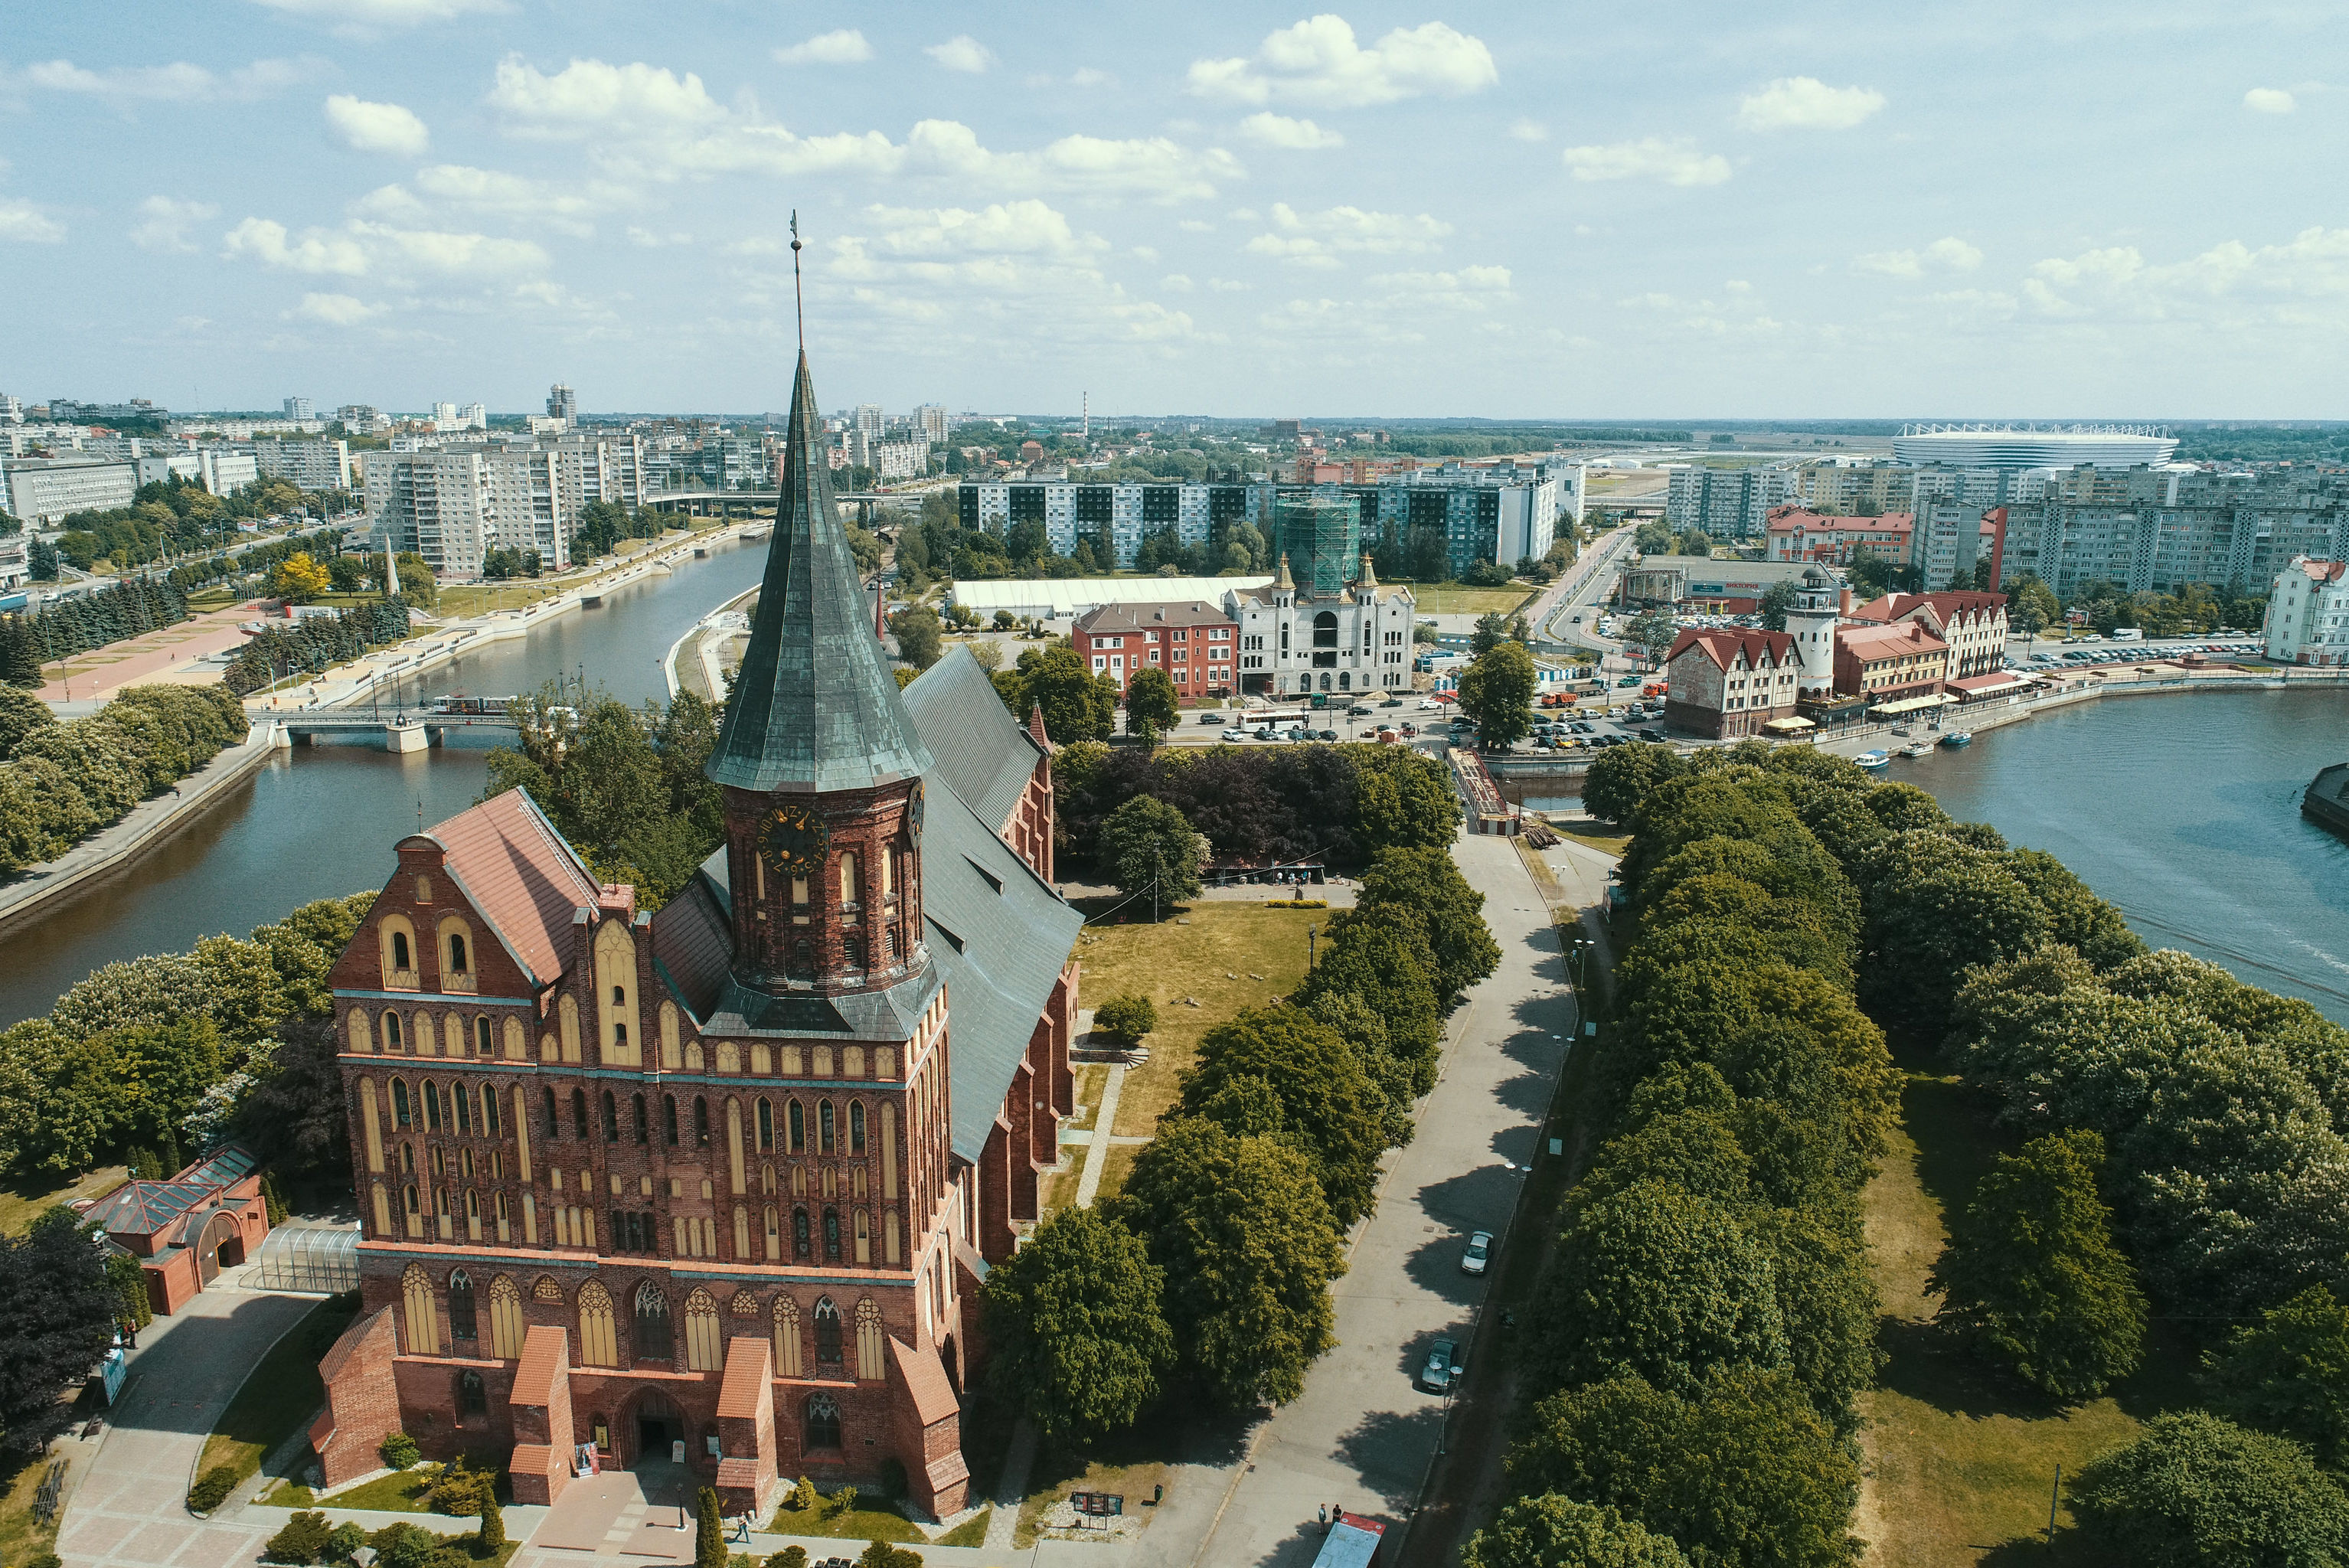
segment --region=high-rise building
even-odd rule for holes
[[[2268,657],[2294,665],[2349,665],[2349,563],[2295,556],[2277,577],[2271,593],[2265,632],[2265,650]]]
[[[547,416],[564,420],[567,423],[575,423],[577,412],[575,394],[573,387],[566,384],[555,383],[551,386],[545,407]]]
[[[1746,540],[1762,536],[1769,511],[1790,499],[1794,490],[1794,474],[1787,469],[1766,465],[1726,469],[1691,464],[1669,471],[1665,521],[1675,529],[1699,529],[1716,541]]]
[[[351,489],[352,472],[347,439],[322,439],[262,440],[254,443],[254,454],[260,475],[285,479],[307,492]]]
[[[916,407],[913,414],[914,425],[925,440],[934,444],[947,440],[951,431],[951,422],[945,406],[937,404],[924,404]]]
[[[442,401],[432,404],[432,418],[436,424],[452,425],[458,420],[459,415],[458,406],[452,402]]]
[[[863,404],[855,407],[852,414],[851,428],[870,438],[878,438],[885,432],[885,419],[882,406],[875,404]]]
[[[315,418],[315,405],[311,398],[300,397],[288,397],[283,400],[283,412],[287,418],[299,421],[306,421]]]
[[[468,428],[484,430],[488,428],[485,404],[475,402],[464,406],[459,416],[461,424]]]
[[[2216,473],[2179,466],[2116,469],[2084,467],[2020,474],[2007,513],[2005,572],[2032,572],[2067,599],[2099,580],[2129,592],[2173,593],[2192,583],[2240,593],[2256,593],[2272,583],[2295,555],[2331,561],[2349,560],[2349,474],[2301,466]]]

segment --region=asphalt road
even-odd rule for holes
[[[1419,1109],[1415,1141],[1390,1155],[1378,1209],[1353,1236],[1349,1274],[1333,1285],[1340,1345],[1312,1368],[1303,1398],[1258,1422],[1221,1477],[1185,1498],[1185,1519],[1164,1519],[1142,1540],[1141,1562],[1302,1568],[1320,1548],[1316,1506],[1327,1502],[1381,1517],[1399,1530],[1416,1502],[1445,1428],[1446,1400],[1418,1390],[1414,1379],[1431,1342],[1440,1336],[1464,1343],[1472,1366],[1485,1281],[1460,1274],[1457,1261],[1468,1233],[1485,1228],[1514,1245],[1506,1229],[1573,1024],[1561,957],[1541,899],[1508,839],[1463,836],[1454,855],[1469,882],[1487,896],[1485,913],[1503,954],[1496,973],[1475,988],[1454,1017],[1442,1079]]]

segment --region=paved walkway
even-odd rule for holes
[[[1101,1105],[1095,1116],[1086,1160],[1075,1200],[1076,1206],[1086,1207],[1093,1204],[1105,1170],[1109,1150],[1116,1140],[1112,1135],[1126,1069],[1123,1065],[1110,1066]],[[1138,1138],[1132,1142],[1148,1141]]]
[[[263,613],[257,600],[200,614],[184,622],[81,654],[43,671],[50,678],[36,694],[46,701],[57,702],[109,696],[122,686],[138,684],[212,684],[220,672],[209,668],[174,677],[171,672],[206,655],[240,645],[247,639],[238,629],[240,624],[260,618]]]
[[[85,1463],[67,1506],[57,1549],[67,1568],[236,1568],[254,1561],[276,1525],[263,1510],[243,1520],[196,1521],[183,1504],[206,1437],[245,1376],[277,1340],[317,1304],[315,1297],[246,1293],[217,1286],[200,1295],[173,1317],[156,1319],[129,1359],[129,1381],[97,1453]]]
[[[1327,1501],[1401,1525],[1415,1505],[1448,1418],[1445,1400],[1417,1390],[1414,1376],[1434,1336],[1454,1337],[1475,1361],[1484,1282],[1459,1274],[1458,1254],[1469,1231],[1493,1230],[1504,1247],[1524,1168],[1536,1156],[1540,1127],[1574,1018],[1557,943],[1543,903],[1509,839],[1463,836],[1454,850],[1465,878],[1487,898],[1484,912],[1503,954],[1498,967],[1454,1016],[1441,1082],[1417,1110],[1417,1138],[1389,1158],[1377,1212],[1353,1235],[1348,1274],[1333,1284],[1340,1346],[1312,1368],[1302,1398],[1259,1422],[1239,1449],[1182,1468],[1170,1481],[1164,1511],[1134,1546],[1136,1563],[1195,1566],[1309,1564],[1322,1542],[1314,1509]]]

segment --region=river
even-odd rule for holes
[[[99,965],[147,954],[184,951],[203,936],[224,932],[240,936],[310,900],[376,889],[388,874],[397,838],[465,809],[484,788],[487,753],[498,738],[453,732],[446,747],[397,756],[360,741],[279,752],[247,782],[150,851],[0,934],[0,1026],[45,1014],[60,993]],[[759,582],[767,542],[736,540],[714,546],[708,558],[680,562],[672,574],[638,580],[583,608],[418,678],[398,694],[407,702],[448,693],[501,696],[533,690],[553,678],[585,679],[631,703],[667,696],[661,664],[668,649],[701,615]]]
[[[2321,767],[2349,759],[2349,693],[2312,690],[2112,697],[2065,707],[1981,734],[1969,748],[1892,761],[1882,776],[1927,789],[1955,819],[1991,822],[2013,844],[2051,852],[2121,912],[2139,935],[2157,947],[2178,947],[2223,965],[2246,982],[2307,1000],[2333,1019],[2349,1025],[2349,844],[2302,817],[2300,797]],[[1532,808],[1578,811],[1578,799],[1528,799]]]

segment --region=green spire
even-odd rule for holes
[[[777,513],[758,609],[732,699],[705,773],[713,782],[751,791],[854,789],[923,774],[933,763],[905,712],[879,642],[831,491],[807,361],[803,350],[798,362]]]

